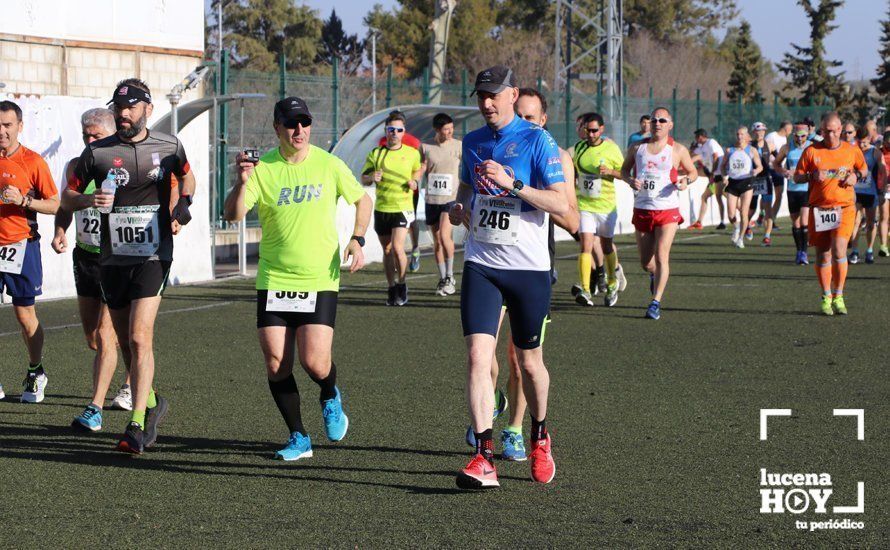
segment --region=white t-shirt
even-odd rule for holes
[[[774,131],[767,134],[764,139],[771,147],[773,151],[779,151],[783,145],[787,144],[787,137],[779,135],[776,131]]]
[[[702,163],[709,171],[714,172],[714,170],[719,164],[720,158],[724,155],[724,151],[717,141],[710,137],[704,144],[698,145],[693,149],[692,153],[700,155],[702,158]],[[715,154],[717,158],[716,162],[714,158]]]

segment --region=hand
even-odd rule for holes
[[[783,171],[783,176],[788,179],[792,179],[794,174],[795,173],[791,170],[787,170],[787,169]]]
[[[176,221],[181,225],[187,225],[192,219],[189,209],[188,199],[184,197],[180,197],[177,203],[174,207],[171,213],[171,218]]]
[[[857,175],[855,171],[851,171],[844,180],[839,183],[839,186],[844,188],[853,186],[857,183],[858,179]]]
[[[56,229],[55,235],[51,243],[53,250],[58,254],[64,253],[68,248],[66,232],[62,228],[58,227]]]
[[[466,217],[466,213],[463,204],[459,202],[457,202],[450,208],[449,213],[449,220],[451,224],[456,226],[463,224]]]
[[[17,187],[10,185],[6,185],[3,189],[0,195],[5,203],[17,205],[21,205],[23,198],[21,191]]]
[[[92,206],[100,209],[112,207],[114,202],[114,194],[106,193],[98,189],[92,196]]]
[[[379,170],[373,172],[372,176],[372,180],[374,183],[378,183],[382,181],[383,172]]]
[[[182,225],[175,219],[171,221],[171,230],[173,235],[178,235],[179,231],[180,232]]]
[[[235,160],[241,183],[246,184],[256,165],[247,159],[247,155],[243,152],[239,152],[236,156],[236,160]]]
[[[407,182],[409,189],[413,191],[416,191],[418,187],[417,181],[412,179]]]
[[[480,175],[484,178],[492,182],[503,189],[509,191],[513,191],[513,186],[514,178],[507,174],[503,166],[495,161],[490,159],[483,162],[480,166],[481,171]]]
[[[635,191],[639,191],[642,187],[642,181],[638,179],[635,178],[629,182],[630,187]]]
[[[813,183],[820,184],[825,182],[827,178],[827,174],[826,171],[820,170],[813,170],[810,174],[810,178]]]
[[[678,180],[676,186],[680,191],[687,189],[689,182],[689,178],[686,176],[685,176],[678,178]]]
[[[347,263],[351,259],[352,261],[348,272],[353,273],[363,268],[365,264],[364,256],[362,248],[355,239],[350,239],[343,256],[343,263]]]

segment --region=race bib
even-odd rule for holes
[[[822,232],[836,229],[840,226],[841,220],[841,207],[828,208],[822,209],[824,208],[814,207],[815,229],[816,232]]]
[[[100,247],[100,237],[101,215],[95,208],[89,208],[84,210],[78,211],[75,215],[77,230],[77,241],[83,244],[95,247]]]
[[[21,274],[26,250],[27,239],[18,242],[4,245],[0,245],[0,272],[12,274]]]
[[[521,199],[513,197],[503,197],[477,196],[473,219],[473,233],[476,240],[486,243],[511,246],[518,243],[518,232],[516,227],[521,210]]]
[[[453,177],[453,174],[430,173],[428,177],[427,195],[432,196],[452,196],[454,188]]]
[[[159,247],[160,239],[158,217],[158,211],[152,212],[113,212],[109,214],[109,225],[112,254],[117,255],[147,257],[153,256]]]
[[[655,197],[658,195],[662,185],[660,181],[663,176],[657,173],[651,172],[645,172],[643,175],[641,188],[638,195],[641,195],[651,197]]]
[[[581,195],[590,198],[597,198],[600,196],[602,189],[602,179],[596,175],[584,174],[579,181],[579,190]]]
[[[316,311],[317,296],[317,292],[282,291],[268,290],[267,292],[266,311],[271,312],[312,313]]]
[[[752,183],[753,195],[765,195],[769,194],[767,189],[768,185],[768,180],[765,178],[755,178]]]

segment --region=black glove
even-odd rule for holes
[[[177,204],[173,209],[172,218],[182,225],[186,225],[191,221],[192,217],[189,210],[189,199],[186,197],[180,197]]]

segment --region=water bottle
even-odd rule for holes
[[[101,185],[101,190],[103,194],[109,194],[113,197],[117,189],[116,178],[113,170],[110,170]],[[102,208],[97,208],[98,211],[103,214],[108,214],[112,211],[112,206]]]

